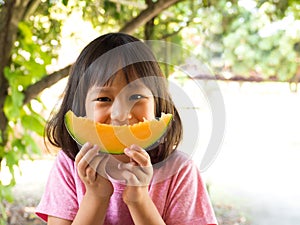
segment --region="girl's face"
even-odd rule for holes
[[[131,125],[138,122],[144,121],[144,119],[151,120],[155,118],[155,109],[154,98],[150,89],[145,86],[143,82],[139,79],[134,80],[128,83],[123,72],[119,71],[110,84],[102,87],[95,86],[91,87],[87,94],[86,103],[86,110],[87,118],[91,119],[97,122],[114,125]]]

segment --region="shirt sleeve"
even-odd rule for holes
[[[175,224],[196,225],[216,225],[217,221],[207,192],[206,187],[201,177],[200,172],[197,166],[191,160],[173,177],[171,187],[169,191],[166,214],[165,220],[166,224],[175,225]]]
[[[58,154],[53,166],[50,172],[48,180],[46,184],[45,190],[40,202],[36,209],[36,214],[45,221],[47,221],[49,215],[57,217],[68,220],[73,220],[79,208],[78,204],[76,191],[74,177],[74,165],[73,161],[69,158],[61,151]]]

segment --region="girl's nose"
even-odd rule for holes
[[[129,120],[132,118],[131,109],[132,108],[127,102],[127,104],[119,100],[115,100],[112,106],[111,115],[110,114],[112,126],[113,125],[127,125],[129,124]]]

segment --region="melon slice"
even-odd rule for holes
[[[65,124],[67,129],[69,133],[75,141],[81,145],[87,142],[98,145],[101,151],[106,152],[112,154],[124,154],[124,148],[134,144],[138,145],[143,148],[146,149],[152,146],[159,141],[166,131],[169,124],[172,118],[172,114],[166,114],[162,113],[161,117],[157,121],[156,119],[149,121],[145,119],[144,121],[131,125],[121,125],[121,126],[98,123],[84,117],[77,117],[70,109],[65,115]]]

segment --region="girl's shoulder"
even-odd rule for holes
[[[55,165],[53,166],[62,171],[68,171],[72,173],[75,173],[76,169],[75,168],[75,163],[63,150],[59,150],[57,153],[54,164]]]
[[[59,150],[56,155],[56,161],[68,164],[73,164],[74,162],[63,150]]]
[[[153,165],[155,170],[156,169],[167,168],[181,169],[187,166],[197,167],[193,160],[191,156],[190,156],[184,152],[179,150],[176,150],[167,158],[163,161]]]
[[[154,173],[153,182],[157,183],[165,180],[168,179],[180,176],[185,176],[188,174],[194,176],[200,176],[200,172],[198,168],[198,167],[190,156],[183,152],[178,150],[175,150],[169,157],[163,161],[154,165],[153,164],[154,169]]]

